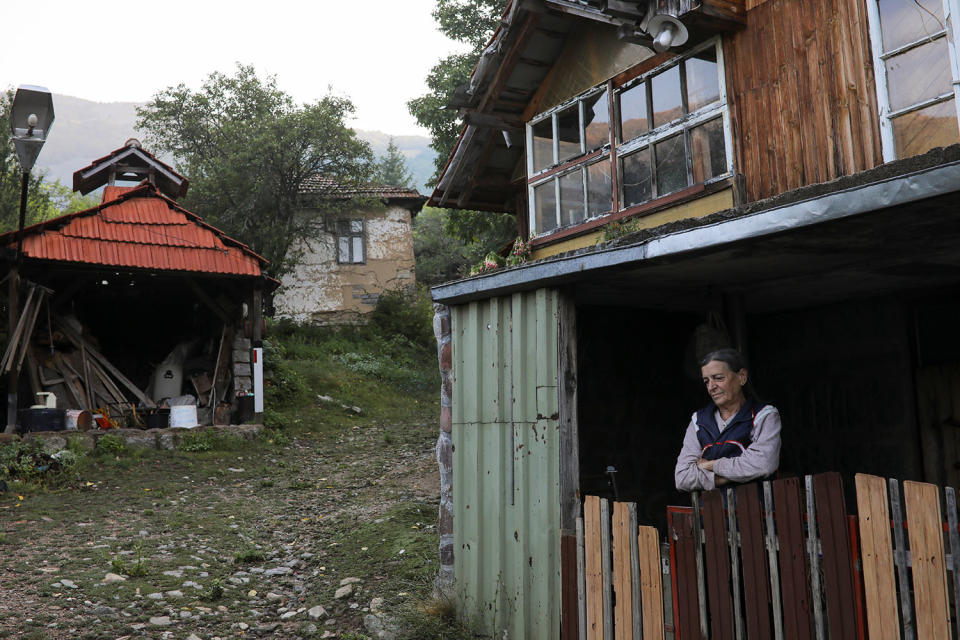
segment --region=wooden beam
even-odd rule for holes
[[[200,300],[212,311],[217,315],[220,320],[226,324],[231,324],[231,319],[227,311],[209,295],[202,288],[193,278],[187,277],[185,279],[188,285]]]

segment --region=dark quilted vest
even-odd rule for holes
[[[747,400],[722,433],[715,419],[716,405],[712,404],[697,411],[696,418],[696,423],[698,427],[697,436],[702,450],[701,457],[707,460],[715,460],[721,458],[737,457],[752,443],[751,434],[756,416],[765,405]]]

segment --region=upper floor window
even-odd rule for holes
[[[342,264],[365,263],[365,245],[364,222],[361,218],[351,220],[338,220],[336,224],[338,257],[338,262]]]
[[[868,5],[884,157],[885,161],[921,154],[934,147],[950,145],[960,141],[955,81],[960,80],[955,57],[949,42],[952,37],[945,15],[957,15],[959,0],[869,0]]]
[[[531,232],[540,235],[618,210],[626,209],[691,186],[727,175],[731,172],[729,126],[719,38],[621,85],[605,83],[533,119],[528,126],[528,165]]]

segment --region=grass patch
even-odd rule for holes
[[[262,562],[266,560],[266,555],[262,550],[252,545],[248,545],[234,553],[233,562],[236,564],[244,564]]]

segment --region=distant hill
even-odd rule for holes
[[[72,186],[72,175],[74,171],[118,148],[130,137],[141,137],[135,128],[136,108],[143,103],[125,102],[101,103],[74,97],[54,94],[56,117],[50,136],[37,161],[37,168],[46,169],[49,180],[58,180],[67,187]],[[424,136],[394,136],[395,143],[404,155],[419,191],[427,196],[433,191],[428,182],[434,170],[433,160],[436,154],[429,146],[429,139]],[[368,142],[378,157],[385,153],[391,135],[378,131],[357,130],[358,136]]]

